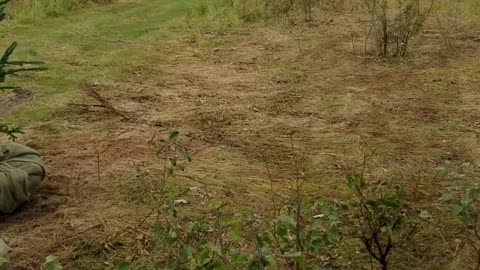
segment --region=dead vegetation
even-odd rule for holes
[[[112,104],[112,103],[105,98],[99,93],[99,89],[101,86],[86,83],[81,86],[81,90],[84,92],[85,96],[97,102],[98,104],[73,103],[67,105],[74,107],[78,107],[86,111],[91,111],[90,107],[91,108],[102,108],[108,113],[121,117],[125,120],[131,120],[124,113],[116,109]]]

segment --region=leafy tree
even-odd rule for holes
[[[14,61],[10,60],[10,58],[14,52],[18,44],[17,42],[13,42],[4,52],[0,59],[0,91],[15,89],[16,88],[12,86],[4,85],[7,76],[18,76],[18,73],[26,71],[37,71],[46,70],[46,68],[38,65],[43,65],[44,63],[40,61]],[[23,132],[19,128],[13,127],[7,124],[0,122],[0,133],[6,134],[11,140],[15,140],[17,138],[16,135]],[[0,22],[4,20],[6,16],[5,10],[6,6],[10,0],[0,1]]]

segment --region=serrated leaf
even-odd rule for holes
[[[44,264],[44,269],[47,270],[59,270],[64,269],[59,261],[59,259],[55,256],[50,256],[52,255],[48,256],[47,257]]]
[[[444,203],[447,202],[448,202],[454,199],[454,195],[452,193],[448,192],[448,193],[443,194],[441,198],[440,197],[440,201]]]
[[[452,216],[458,216],[464,209],[464,207],[460,205],[456,205],[458,204],[452,206],[451,211]]]
[[[169,138],[169,139],[173,141],[177,141],[180,135],[180,132],[178,131],[174,131],[170,133]]]

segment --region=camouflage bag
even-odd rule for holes
[[[41,181],[46,175],[44,162],[37,151],[23,145],[12,143],[0,145],[0,213],[12,213],[19,206],[29,201],[32,195],[37,189]]]

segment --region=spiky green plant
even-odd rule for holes
[[[18,76],[18,73],[26,71],[39,71],[47,69],[41,65],[45,64],[40,61],[14,61],[10,60],[10,59],[16,48],[18,44],[17,42],[13,42],[4,52],[0,59],[0,91],[10,90],[16,87],[5,85],[5,83],[7,76]],[[5,123],[0,122],[0,133],[6,134],[10,140],[14,141],[17,137],[17,135],[22,133],[21,129],[17,128]],[[6,6],[10,0],[0,1],[0,22],[4,20],[6,16],[5,10]]]

